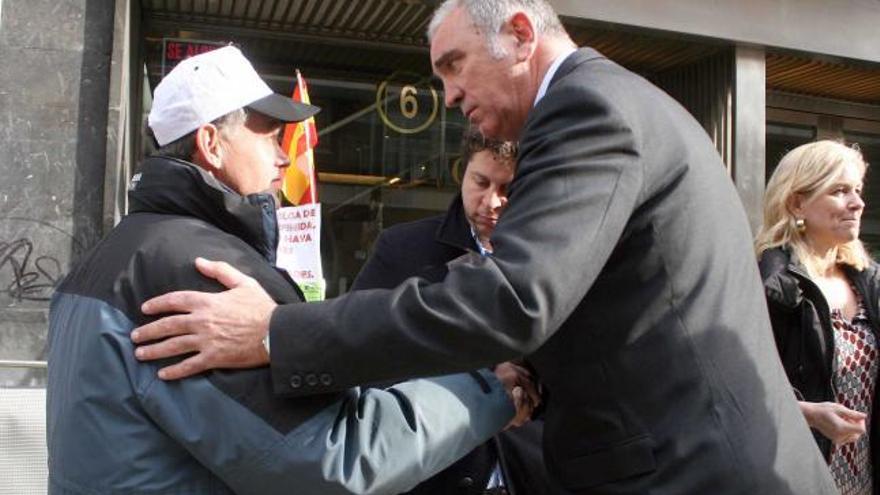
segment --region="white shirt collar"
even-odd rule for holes
[[[474,229],[473,225],[469,223],[471,235],[478,249],[479,253],[483,256],[488,256],[492,254],[492,252],[484,247],[480,241],[475,229]]]
[[[545,75],[539,88],[534,102],[533,107],[537,105],[548,89],[550,82],[563,61],[576,51],[576,48],[569,48],[558,56],[553,62]]]

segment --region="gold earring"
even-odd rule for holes
[[[801,233],[805,232],[806,228],[806,223],[804,219],[802,218],[797,218],[795,221],[795,226],[797,231]]]

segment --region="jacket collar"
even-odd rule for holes
[[[787,247],[778,247],[769,249],[762,254],[760,262],[761,272],[768,276],[784,271],[798,275],[802,277],[809,278],[806,268],[800,260],[795,251]],[[841,265],[840,268],[849,279],[854,282],[861,278],[869,278],[875,269],[873,264],[864,270],[860,271],[849,265]]]
[[[806,276],[806,270],[794,252],[786,247],[774,247],[763,252],[760,259],[761,272],[768,275],[786,271],[793,271],[802,275]]]
[[[600,52],[588,47],[584,47],[577,50],[566,58],[562,64],[560,65],[550,82],[548,90],[553,87],[554,84],[570,73],[577,67],[582,64],[592,60],[605,58]]]
[[[278,229],[275,214],[275,201],[272,194],[261,193],[244,196],[240,195],[194,164],[181,160],[163,157],[150,157],[143,162],[139,173],[134,176],[129,191],[130,213],[144,212],[188,216],[197,218],[243,240],[263,255],[270,263],[274,263],[278,239]]]
[[[803,296],[803,289],[812,290],[821,295],[821,291],[809,276],[806,269],[799,259],[795,252],[787,247],[770,248],[762,254],[759,264],[767,296],[779,302],[792,307],[799,303]],[[879,321],[878,309],[876,304],[872,301],[876,300],[875,292],[877,284],[873,282],[877,275],[877,265],[873,264],[860,271],[849,265],[842,265],[841,269],[860,294],[865,302],[871,321]]]
[[[478,250],[471,232],[471,227],[465,215],[460,192],[453,199],[441,224],[438,228],[435,235],[436,241],[464,251],[473,251]]]
[[[813,286],[812,280],[808,276],[806,270],[797,257],[789,248],[775,247],[763,252],[759,261],[759,265],[767,297],[792,308],[799,303],[803,297],[801,281]]]
[[[878,266],[873,261],[866,267],[860,271],[849,265],[843,265],[841,268],[853,284],[862,297],[863,301],[876,336],[880,337],[880,314],[878,314],[878,284]]]

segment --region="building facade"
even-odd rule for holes
[[[465,122],[457,109],[444,109],[442,88],[431,75],[425,29],[437,0],[0,0],[0,123],[0,175],[0,360],[38,360],[44,357],[46,313],[53,286],[86,249],[115,224],[126,209],[125,190],[140,158],[152,148],[144,124],[153,87],[178,60],[220,44],[238,44],[277,93],[291,93],[296,69],[307,79],[312,102],[324,108],[316,120],[320,140],[315,152],[324,222],[322,249],[329,296],[345,292],[383,226],[443,211],[457,190],[458,144]],[[870,163],[880,161],[880,0],[730,0],[715,3],[696,0],[551,0],[576,43],[593,47],[669,92],[698,119],[718,147],[755,229],[760,221],[760,206],[765,180],[784,151],[807,141],[828,137],[858,144]],[[880,177],[869,172],[863,236],[872,248],[880,250]],[[44,377],[38,369],[0,370],[0,384],[39,385]]]

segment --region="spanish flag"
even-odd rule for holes
[[[313,116],[303,122],[286,124],[282,144],[283,149],[287,151],[291,163],[286,172],[282,186],[282,193],[285,199],[289,204],[298,205],[317,203],[317,186],[313,155],[313,148],[319,143]],[[310,104],[306,83],[297,69],[296,74],[296,85],[292,97],[294,101]]]

